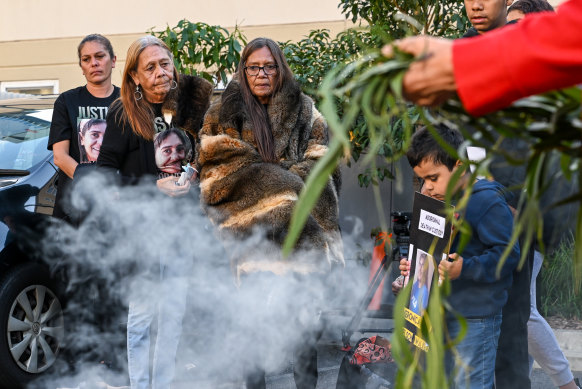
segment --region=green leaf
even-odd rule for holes
[[[289,255],[296,243],[311,212],[324,188],[328,183],[333,172],[337,166],[339,157],[342,152],[342,144],[336,141],[332,141],[327,152],[316,164],[312,169],[307,179],[304,187],[295,206],[290,223],[289,231],[282,248],[283,255]]]
[[[176,68],[181,72],[196,73],[195,67],[203,67],[207,69],[217,69],[214,77],[207,70],[201,73],[207,80],[224,79],[226,71],[233,71],[236,64],[240,57],[241,43],[246,44],[246,39],[237,26],[231,35],[223,26],[211,26],[202,22],[193,23],[184,19],[178,22],[177,26],[173,28],[167,27],[163,32],[156,32],[152,29],[151,33],[164,40],[174,55]]]

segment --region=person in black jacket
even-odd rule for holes
[[[118,181],[123,185],[134,185],[144,181],[154,183],[162,194],[177,198],[182,197],[192,192],[191,182],[196,176],[182,184],[178,183],[180,173],[167,174],[163,166],[156,164],[156,139],[159,134],[168,131],[181,133],[182,144],[178,153],[183,159],[181,165],[193,162],[192,147],[191,143],[195,141],[212,92],[212,85],[201,78],[189,76],[179,76],[174,66],[171,51],[161,40],[152,36],[145,36],[135,41],[129,48],[123,76],[120,99],[114,102],[107,117],[107,131],[104,137],[97,165],[99,169],[117,173]],[[171,258],[163,251],[158,254],[160,265],[158,274],[148,266],[131,285],[127,330],[128,368],[131,388],[150,388],[149,339],[150,328],[156,313],[158,318],[158,328],[152,368],[152,389],[170,388],[175,370],[175,358],[180,338],[188,288],[186,270],[191,263],[191,253],[178,252],[179,258]]]

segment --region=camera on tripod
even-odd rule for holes
[[[410,212],[395,211],[391,213],[393,224],[392,231],[395,237],[395,246],[392,251],[392,261],[399,261],[403,257],[408,258],[410,235],[410,226],[412,213]]]

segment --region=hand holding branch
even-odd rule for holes
[[[393,46],[404,52],[414,55],[417,59],[409,68],[403,77],[403,92],[406,99],[420,105],[431,106],[440,104],[455,95],[456,87],[453,66],[453,41],[440,38],[425,36],[415,36],[396,41]],[[393,53],[393,48],[391,43],[382,48],[382,54],[390,58]]]

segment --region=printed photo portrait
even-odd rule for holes
[[[99,155],[101,145],[103,141],[103,137],[106,129],[106,121],[102,119],[81,119],[78,125],[79,137],[80,159],[80,163],[95,163]]]
[[[417,249],[416,258],[415,269],[412,289],[409,307],[410,310],[419,315],[425,310],[428,304],[430,288],[433,276],[434,268],[434,262],[431,255],[421,250]]]
[[[156,164],[160,172],[175,175],[179,175],[182,171],[182,167],[188,163],[192,157],[192,147],[189,139],[185,132],[176,128],[171,128],[157,134],[154,139],[155,158]]]

